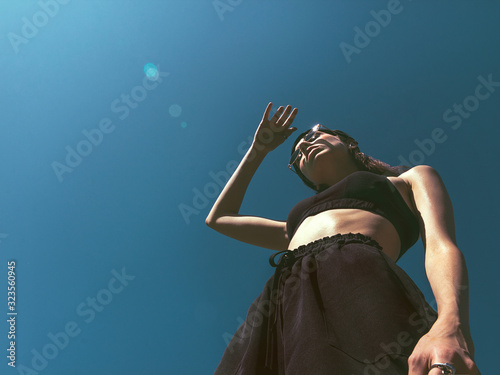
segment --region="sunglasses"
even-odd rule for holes
[[[318,132],[322,129],[327,129],[327,128],[320,124],[316,124],[303,138],[304,141],[312,141],[316,139],[319,135]],[[297,174],[294,163],[303,155],[302,151],[298,147],[292,154],[289,162],[288,167],[291,171]]]

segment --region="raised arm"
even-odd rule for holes
[[[213,229],[225,235],[243,242],[275,250],[283,250],[287,249],[289,241],[286,231],[286,222],[273,220],[260,217],[240,215],[239,211],[248,186],[256,171],[267,154],[283,143],[288,136],[294,132],[297,128],[290,128],[297,112],[296,108],[292,110],[291,106],[279,107],[276,113],[269,119],[272,103],[269,103],[264,113],[262,120],[257,129],[252,144],[219,196],[206,219],[206,224]]]

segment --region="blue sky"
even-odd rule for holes
[[[294,124],[301,132],[319,122],[355,136],[362,151],[395,166],[405,161],[433,166],[441,175],[453,202],[458,245],[466,258],[470,281],[470,322],[476,350],[476,361],[483,374],[493,373],[498,334],[499,284],[497,273],[500,257],[494,235],[498,230],[498,168],[495,155],[500,123],[500,87],[483,82],[500,82],[498,2],[441,1],[263,1],[131,1],[25,0],[0,3],[0,100],[2,111],[0,143],[0,276],[7,285],[7,261],[16,262],[16,370],[8,366],[6,357],[0,362],[1,373],[80,374],[212,374],[226,346],[224,338],[234,332],[273,271],[266,260],[272,251],[237,242],[208,228],[204,223],[228,168],[241,160],[245,143],[253,135],[268,102],[300,108]],[[251,183],[239,213],[284,220],[295,203],[313,194],[287,169],[291,140],[267,156]],[[431,304],[434,300],[425,273],[421,240],[397,263],[413,278]],[[4,320],[0,342],[7,349],[9,324]],[[154,63],[159,73],[148,80],[143,66]],[[376,17],[391,4],[391,19]],[[4,288],[2,307],[7,320],[7,294]],[[368,39],[357,36],[359,29],[373,35]],[[191,215],[181,213],[189,206]]]

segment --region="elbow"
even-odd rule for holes
[[[212,228],[214,221],[214,220],[210,215],[205,219],[205,223],[207,226]]]

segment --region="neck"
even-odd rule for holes
[[[334,185],[348,176],[353,173],[361,170],[352,162],[347,163],[343,163],[341,167],[337,167],[332,173],[328,173],[323,180],[316,185],[319,185],[323,184],[329,187]]]

